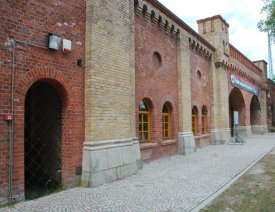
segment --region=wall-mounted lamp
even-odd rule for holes
[[[48,47],[49,49],[58,50],[60,45],[61,39],[60,37],[51,33],[50,33],[48,38],[49,44],[48,42]]]

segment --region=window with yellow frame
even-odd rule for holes
[[[162,114],[162,126],[163,138],[164,140],[171,139],[171,122],[170,113],[168,108],[166,104],[163,105]]]
[[[197,132],[197,111],[195,107],[193,107],[192,110],[192,129],[194,136]]]
[[[207,110],[205,106],[204,106],[202,110],[202,134],[206,134],[207,132]]]
[[[139,105],[139,135],[142,143],[143,142],[149,142],[150,140],[150,112],[148,107],[145,102],[142,101]]]

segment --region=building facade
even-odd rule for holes
[[[103,1],[95,0],[63,2],[59,0],[48,2],[40,2],[34,1],[11,3],[7,0],[2,4],[0,16],[0,48],[0,83],[1,106],[0,135],[1,142],[0,157],[2,170],[0,174],[0,201],[29,198],[44,190],[80,185],[94,187],[126,177],[138,172],[144,162],[177,154],[185,155],[195,152],[197,148],[212,144],[224,144],[230,141],[233,134],[234,118],[238,115],[237,135],[241,137],[265,133],[274,126],[275,84],[266,78],[266,61],[252,62],[229,42],[229,25],[220,15],[198,20],[198,34],[164,6],[155,0]],[[55,51],[49,45],[51,38],[60,40],[61,44]],[[69,41],[71,48],[66,46]]]

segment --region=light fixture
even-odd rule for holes
[[[71,51],[71,45],[72,47],[71,42],[71,40],[63,39],[63,52],[66,53],[70,53]]]
[[[60,45],[61,38],[58,36],[51,33],[49,33],[48,42],[49,40],[48,47],[49,49],[58,50]]]

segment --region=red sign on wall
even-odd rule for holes
[[[4,114],[4,119],[5,121],[9,121],[13,120],[13,115],[11,114]]]

